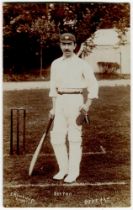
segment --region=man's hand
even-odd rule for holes
[[[49,118],[52,118],[52,120],[55,116],[55,107],[56,101],[56,97],[53,97],[52,100],[53,107],[52,105],[53,108],[50,110],[49,114]]]
[[[87,112],[88,112],[92,102],[92,101],[93,100],[88,98],[85,104],[83,104],[80,108],[80,112],[85,113],[83,114],[87,114]]]
[[[89,109],[92,102],[92,99],[89,99],[88,97],[88,99],[85,104],[84,103],[81,107],[80,105],[80,111],[79,109],[80,113],[80,114],[78,118],[77,119],[77,124],[79,125],[84,123],[82,122],[87,122],[85,123],[90,124],[90,120],[88,114]]]
[[[80,112],[83,112],[81,113],[86,114],[89,110],[89,106],[86,105],[86,104],[82,104],[84,105],[80,106]]]
[[[51,109],[49,113],[49,118],[53,119],[55,115],[55,109]]]

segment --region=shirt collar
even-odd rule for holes
[[[63,60],[68,60],[66,59],[70,60],[76,57],[75,53],[74,52],[73,55],[71,57],[67,58],[63,56],[60,58]]]

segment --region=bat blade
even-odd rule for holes
[[[29,171],[29,176],[31,176],[36,163],[40,152],[44,141],[46,138],[49,130],[53,121],[53,118],[51,118],[49,122],[47,127],[46,132],[44,132],[43,136],[42,136],[38,145],[34,153],[30,164]]]
[[[36,163],[41,149],[45,138],[46,137],[46,133],[44,133],[35,151],[32,158],[29,169],[29,176],[31,176],[35,165]]]

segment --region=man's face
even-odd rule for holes
[[[64,56],[67,57],[71,57],[76,46],[74,42],[70,42],[66,43],[65,42],[61,42],[60,45],[62,51]]]

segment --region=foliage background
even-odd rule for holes
[[[35,3],[29,2],[7,3],[3,3],[3,35],[4,69],[4,73],[19,73],[28,72],[31,70],[40,69],[40,76],[42,73],[42,69],[48,67],[54,59],[60,56],[61,52],[59,46],[59,35],[60,33],[69,31],[75,33],[77,40],[77,47],[76,51],[78,51],[80,47],[81,43],[85,42],[90,36],[93,40],[94,33],[99,29],[117,27],[119,39],[124,34],[127,28],[130,27],[130,3],[91,3],[93,2],[64,3],[60,2],[52,3],[35,2]]]

